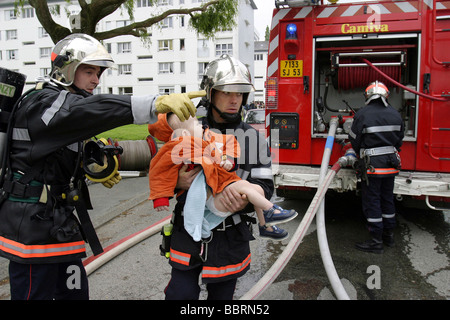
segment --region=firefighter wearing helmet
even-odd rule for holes
[[[251,257],[249,241],[254,239],[250,230],[250,225],[255,219],[247,214],[254,211],[253,206],[234,192],[231,184],[224,193],[227,200],[224,204],[230,212],[234,213],[212,231],[212,236],[196,243],[184,228],[183,210],[186,198],[182,195],[177,197],[177,203],[174,210],[173,233],[171,237],[170,258],[169,262],[172,267],[171,279],[165,291],[167,300],[185,300],[198,299],[200,291],[199,282],[199,275],[207,286],[209,300],[220,299],[232,300],[237,279],[246,273],[249,268]],[[240,177],[260,186],[269,200],[274,190],[271,168],[270,152],[264,137],[260,136],[256,130],[249,125],[241,121],[241,110],[253,88],[249,71],[246,66],[236,59],[228,55],[223,55],[217,59],[210,62],[204,72],[204,76],[201,86],[206,92],[203,103],[208,109],[207,116],[201,119],[203,125],[226,134],[234,134],[240,145],[241,151],[241,157],[238,162],[239,167],[237,173]],[[183,189],[188,189],[193,178],[200,168],[190,171],[180,170],[177,186]]]
[[[359,171],[361,175],[361,185],[362,207],[370,236],[369,240],[356,244],[356,248],[363,251],[375,253],[383,253],[385,245],[390,247],[394,245],[394,229],[396,225],[394,197],[393,193],[395,176],[399,173],[401,162],[399,153],[404,135],[404,123],[398,111],[388,103],[389,91],[386,85],[379,81],[375,81],[367,86],[364,94],[367,105],[356,113],[349,135],[350,142],[355,151],[359,156]]]
[[[82,34],[71,34],[56,44],[51,56],[52,68],[50,75],[37,83],[35,87],[24,93],[14,106],[10,117],[7,140],[1,174],[0,229],[0,255],[10,260],[9,272],[12,299],[88,299],[87,277],[81,259],[86,256],[85,240],[96,255],[103,251],[87,212],[91,207],[84,177],[93,178],[109,187],[120,181],[115,158],[120,151],[105,140],[93,141],[86,150],[85,141],[104,131],[127,124],[142,124],[156,122],[158,113],[173,112],[183,120],[195,114],[195,107],[189,98],[205,95],[204,92],[177,94],[163,96],[149,95],[140,97],[124,95],[103,94],[93,95],[103,71],[114,66],[114,61],[100,42],[90,36]],[[68,279],[74,272],[81,277],[75,289],[68,286]]]

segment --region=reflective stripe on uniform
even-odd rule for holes
[[[367,172],[368,175],[381,175],[398,174],[399,172],[399,170],[394,168],[371,168],[373,169],[368,169]]]
[[[84,241],[79,241],[67,243],[54,244],[42,245],[25,245],[15,241],[1,237],[0,238],[0,250],[17,256],[23,258],[36,258],[57,256],[74,254],[84,252],[86,251]]]
[[[50,108],[47,109],[42,116],[41,119],[46,125],[48,125],[55,115],[60,109],[64,103],[67,95],[70,91],[62,90],[59,95],[58,97],[53,103]]]
[[[254,168],[251,170],[251,174],[252,178],[259,179],[273,179],[273,177],[272,168],[270,167],[268,168]]]
[[[251,260],[251,254],[249,254],[244,260],[243,262],[237,264],[220,267],[213,267],[205,266],[203,267],[202,276],[204,278],[219,278],[224,277],[241,272],[242,271],[250,264]]]
[[[367,218],[367,222],[373,222],[371,223],[379,222],[383,222],[383,218]]]
[[[181,251],[177,251],[171,248],[170,251],[170,260],[184,265],[189,266],[189,264],[191,256],[190,254],[179,252]]]
[[[397,131],[401,131],[401,126],[399,125],[386,125],[382,126],[374,126],[363,129],[362,133],[371,133],[384,132]]]

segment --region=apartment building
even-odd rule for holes
[[[254,79],[257,73],[258,84],[261,76],[265,77],[266,67],[255,69],[255,51],[254,12],[256,6],[253,0],[239,0],[239,15],[236,21],[237,26],[232,30],[226,30],[215,35],[214,39],[206,39],[189,28],[189,15],[173,15],[148,30],[151,35],[151,41],[147,43],[138,38],[130,36],[119,36],[102,42],[111,54],[117,65],[117,69],[105,72],[97,89],[98,93],[132,94],[136,95],[179,92],[198,90],[203,71],[208,62],[225,53],[232,55],[248,66]],[[26,4],[17,15],[14,10],[14,1],[0,0],[0,66],[27,75],[27,87],[32,85],[37,77],[44,76],[50,72],[50,55],[54,44],[48,34],[40,25],[33,8]],[[172,8],[199,6],[205,0],[158,0],[158,7],[150,7],[148,0],[135,0],[135,20],[140,21],[154,14]],[[48,4],[56,14],[53,19],[58,23],[69,28],[78,22],[76,18],[80,10],[77,1],[68,2],[48,0]],[[99,31],[109,30],[130,23],[125,12],[120,9],[100,21],[97,27]],[[253,94],[249,100],[253,101]]]

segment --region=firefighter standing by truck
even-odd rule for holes
[[[199,275],[207,286],[209,300],[232,300],[237,280],[241,276],[249,269],[251,257],[249,241],[254,239],[250,229],[248,213],[254,211],[253,206],[232,189],[231,184],[229,189],[224,192],[229,200],[224,203],[229,212],[236,212],[217,227],[213,229],[211,238],[196,242],[191,237],[184,228],[183,213],[185,202],[178,196],[174,212],[173,233],[171,237],[170,262],[172,268],[171,279],[165,291],[167,300],[198,300],[200,291],[199,282]],[[261,187],[267,199],[271,198],[274,188],[269,149],[265,141],[254,128],[241,121],[241,112],[253,87],[247,67],[237,60],[227,55],[223,56],[209,63],[205,71],[202,86],[207,92],[207,115],[201,122],[213,130],[220,130],[222,134],[234,134],[241,146],[241,156],[237,173],[242,178]],[[246,135],[254,135],[258,140],[250,146],[248,142],[244,143],[239,139]]]
[[[368,86],[365,91],[366,106],[356,113],[349,135],[350,142],[356,153],[360,155],[359,162],[359,169],[361,176],[362,207],[366,220],[371,239],[356,244],[356,248],[363,251],[377,253],[383,253],[383,243],[389,246],[394,246],[394,228],[396,224],[394,197],[393,193],[395,176],[399,173],[401,162],[399,153],[404,135],[404,124],[400,114],[388,102],[389,90],[383,83],[376,81]]]
[[[103,251],[87,212],[90,207],[89,197],[85,181],[85,174],[110,187],[120,180],[115,163],[117,150],[97,141],[83,147],[83,141],[105,131],[122,125],[136,123],[151,123],[157,120],[157,113],[175,112],[182,120],[195,115],[195,108],[188,94],[175,94],[157,97],[153,95],[139,97],[133,96],[105,94],[93,95],[93,90],[97,87],[101,73],[115,63],[104,47],[95,39],[85,34],[72,34],[57,43],[52,52],[52,70],[50,76],[25,93],[14,106],[7,133],[8,140],[3,162],[1,182],[2,186],[0,217],[0,255],[10,260],[9,270],[12,299],[85,299],[89,298],[87,278],[81,259],[86,256],[85,239],[90,245],[95,255]],[[78,278],[69,286],[71,276]],[[79,221],[74,214],[75,207]]]

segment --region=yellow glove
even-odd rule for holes
[[[115,185],[119,183],[122,178],[119,173],[119,172],[116,171],[115,173],[109,180],[102,182],[103,186],[108,187],[106,188],[111,188]]]
[[[190,116],[195,117],[196,109],[191,99],[205,96],[207,92],[203,90],[201,91],[197,91],[186,93],[175,93],[158,97],[155,103],[157,113],[165,113],[172,112],[177,115],[180,120],[183,121],[187,120]]]

